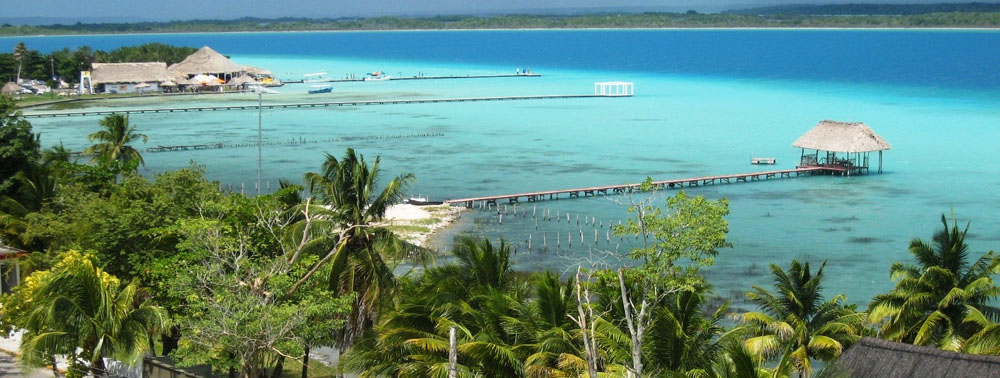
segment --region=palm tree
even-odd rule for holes
[[[140,138],[145,143],[148,139],[147,135],[136,132],[136,127],[129,124],[129,119],[127,115],[117,114],[110,114],[99,122],[104,129],[88,135],[89,140],[100,142],[87,148],[84,153],[91,156],[91,161],[119,162],[125,164],[136,162],[143,166],[144,161],[139,151],[129,145]]]
[[[123,285],[113,276],[94,266],[91,257],[70,250],[51,271],[42,271],[32,275],[37,285],[29,295],[35,307],[28,316],[26,327],[27,332],[22,342],[21,349],[27,364],[44,365],[53,354],[69,353],[73,362],[71,368],[82,374],[85,360],[94,375],[102,376],[104,372],[103,357],[113,357],[128,363],[136,363],[150,347],[148,342],[150,333],[165,328],[168,314],[162,308],[150,305],[148,301],[149,295],[134,282]]]
[[[960,230],[954,222],[950,227],[946,218],[942,214],[943,229],[935,233],[931,245],[919,239],[912,240],[908,251],[916,258],[918,265],[896,263],[890,268],[892,278],[897,281],[895,288],[889,293],[875,296],[869,307],[869,320],[880,325],[880,336],[889,340],[910,343],[917,345],[935,345],[945,350],[960,351],[965,349],[968,340],[1000,319],[1000,309],[993,302],[1000,294],[1000,288],[993,281],[992,277],[1000,263],[1000,257],[990,250],[970,265],[968,261],[968,247],[964,240],[969,229]],[[977,342],[983,342],[981,336]]]
[[[497,248],[485,240],[481,243],[469,242],[461,243],[453,249],[459,263],[428,269],[418,281],[403,281],[399,289],[400,301],[394,310],[384,315],[375,332],[377,336],[363,338],[342,360],[342,367],[366,377],[388,376],[405,377],[446,376],[448,366],[449,331],[453,326],[457,331],[458,367],[460,376],[498,377],[522,377],[528,348],[516,340],[531,341],[532,325],[541,321],[536,318],[526,319],[521,317],[535,315],[525,302],[526,286],[513,286],[508,273],[510,248],[502,242]]]
[[[27,52],[26,46],[23,42],[19,42],[15,47],[13,51],[13,55],[14,59],[18,61],[17,84],[20,85],[20,77],[22,66],[23,57]]]
[[[746,294],[748,299],[759,307],[762,311],[741,313],[737,318],[745,323],[750,336],[744,343],[749,351],[768,359],[780,355],[783,362],[790,362],[803,378],[812,375],[812,360],[830,361],[837,358],[844,350],[861,337],[864,314],[855,312],[843,303],[847,298],[842,294],[824,302],[820,291],[825,261],[813,276],[808,263],[802,264],[793,259],[788,272],[773,263],[770,268],[774,277],[776,294],[758,286],[753,286],[753,291]]]
[[[402,242],[382,224],[388,207],[403,200],[405,187],[415,178],[412,174],[403,174],[392,179],[380,192],[377,188],[377,180],[381,171],[379,156],[370,167],[361,155],[349,147],[341,161],[328,153],[321,173],[309,172],[304,177],[310,192],[326,205],[327,218],[336,230],[346,230],[340,242],[346,244],[331,260],[332,268],[329,280],[332,287],[338,295],[356,294],[355,302],[338,346],[342,349],[349,347],[362,333],[374,323],[379,306],[389,299],[396,285],[392,270],[387,261],[409,256],[417,250]]]

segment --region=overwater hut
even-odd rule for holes
[[[831,367],[835,370],[833,375],[854,378],[888,378],[921,377],[951,378],[977,377],[981,378],[1000,377],[1000,357],[994,356],[964,354],[941,350],[934,348],[893,342],[867,337],[849,347]]]
[[[10,293],[11,289],[21,282],[21,271],[19,261],[20,258],[27,255],[27,251],[22,250],[0,244],[0,293]]]
[[[859,122],[843,122],[824,120],[799,138],[792,145],[802,149],[800,167],[814,167],[819,166],[833,169],[848,175],[855,174],[867,174],[869,170],[869,162],[871,153],[878,151],[878,173],[882,173],[882,151],[888,150],[892,147],[880,136],[863,123]]]
[[[231,60],[206,45],[196,52],[190,55],[180,62],[170,66],[169,70],[178,76],[189,77],[200,74],[211,75],[228,80],[239,75],[243,71],[243,67],[231,61]]]
[[[172,79],[172,75],[168,72],[166,64],[162,62],[145,62],[141,63],[93,63],[90,75],[92,84],[96,92],[103,93],[132,93],[141,90],[145,92],[160,91],[160,83]]]

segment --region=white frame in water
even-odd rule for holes
[[[594,85],[594,94],[601,96],[634,96],[634,83],[628,82],[614,81],[616,82],[596,82]]]

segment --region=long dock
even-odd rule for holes
[[[506,200],[510,203],[517,203],[523,199],[529,202],[534,202],[549,199],[559,199],[561,195],[568,195],[568,198],[573,198],[593,196],[600,194],[633,192],[639,189],[641,183],[630,184],[612,185],[556,190],[509,194],[476,197],[453,199],[442,201],[447,204],[463,204],[467,207],[472,207],[478,202],[490,203],[495,204],[499,201]],[[835,166],[804,166],[791,169],[753,172],[745,173],[655,181],[653,185],[663,188],[695,187],[723,183],[758,181],[775,178],[790,178],[794,173],[796,177],[803,174],[843,172],[846,168]]]
[[[40,112],[24,113],[23,118],[40,118],[86,116],[97,116],[115,114],[135,114],[189,112],[241,110],[274,109],[356,106],[414,104],[467,102],[537,100],[626,97],[590,94],[577,94],[575,95],[539,95],[447,98],[413,99],[396,99],[349,101],[262,104],[260,107],[256,104],[217,106],[205,106],[162,108],[143,108],[85,111]]]
[[[541,77],[541,74],[529,73],[527,74],[497,74],[467,75],[448,75],[426,76],[411,76],[399,77],[391,76],[385,79],[367,79],[363,77],[356,78],[334,79],[316,79],[307,81],[303,80],[299,80],[281,81],[286,84],[313,83],[335,83],[358,82],[400,81],[403,80],[440,80],[463,79],[479,79],[502,78],[527,77]]]

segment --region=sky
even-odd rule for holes
[[[424,16],[458,14],[547,13],[611,10],[620,9],[630,11],[682,11],[693,9],[702,12],[715,12],[724,10],[793,3],[800,4],[861,3],[867,2],[884,3],[920,3],[969,2],[974,0],[733,0],[505,0],[501,1],[493,0],[0,0],[2,11],[0,19],[7,20],[27,18],[61,19],[66,23],[95,21],[160,21],[202,19],[230,19],[250,16],[262,18],[295,17],[325,18],[385,16]]]

